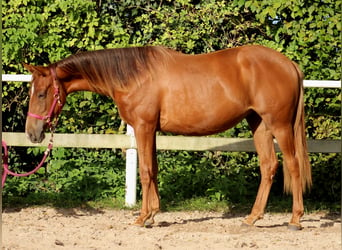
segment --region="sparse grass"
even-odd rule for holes
[[[225,201],[214,201],[205,197],[200,197],[196,198],[188,199],[187,200],[175,202],[165,202],[165,204],[162,200],[162,209],[168,211],[195,211],[193,210],[200,211],[220,211],[225,212],[230,209],[230,207],[229,202]]]
[[[93,201],[82,201],[73,199],[62,195],[41,193],[37,194],[33,193],[25,197],[3,197],[2,202],[3,208],[12,208],[36,206],[49,206],[59,208],[74,208],[76,207],[102,209],[124,209],[139,210],[141,206],[141,201],[138,201],[136,205],[132,207],[127,207],[125,204],[124,198],[109,198]],[[169,201],[161,200],[161,207],[162,211],[213,211],[218,212],[240,214],[240,213],[247,214],[250,212],[254,201],[245,201],[238,203],[232,203],[228,201],[214,201],[205,197],[199,197],[180,201]],[[280,213],[291,212],[292,208],[292,196],[286,196],[284,197],[271,197],[266,208],[266,212],[275,213]],[[327,203],[309,200],[304,200],[305,212],[310,213],[320,211],[327,211],[340,214],[341,212],[341,205],[339,202],[331,203]]]

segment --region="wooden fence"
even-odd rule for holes
[[[228,138],[206,137],[184,136],[157,136],[157,150],[175,150],[198,151],[220,151],[243,152],[255,152],[255,149],[252,138]],[[77,148],[123,148],[125,149],[132,148],[136,149],[135,139],[128,135],[104,134],[54,134],[54,147]],[[308,139],[308,148],[309,152],[318,153],[336,153],[341,152],[341,140],[312,140]],[[7,145],[12,146],[32,147],[37,146],[47,146],[48,142],[46,138],[43,143],[38,144],[34,144],[29,141],[24,133],[3,132],[2,135],[2,139],[6,141]],[[276,144],[277,152],[279,149]],[[48,133],[47,138],[49,138]]]

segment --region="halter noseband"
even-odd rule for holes
[[[45,116],[43,116],[35,114],[28,112],[28,116],[41,120],[43,120],[47,122],[50,128],[52,127],[51,119],[53,115],[53,113],[55,109],[57,104],[61,107],[62,105],[60,99],[60,95],[59,88],[56,82],[57,80],[56,72],[54,67],[50,67],[50,72],[53,78],[54,94],[54,99],[50,109],[47,115]]]

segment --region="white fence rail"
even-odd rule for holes
[[[313,87],[332,88],[340,88],[341,86],[341,81],[329,80],[304,80],[304,87]],[[5,82],[30,82],[32,78],[32,76],[30,75],[26,75],[20,74],[16,75],[10,74],[3,74],[2,77],[2,81]]]
[[[78,147],[101,148],[126,148],[126,205],[131,206],[135,205],[136,201],[137,160],[137,153],[133,129],[128,125],[126,135],[106,135],[84,134],[55,134],[55,141],[54,145],[57,147]],[[211,150],[251,152],[255,150],[252,139],[244,138],[224,138],[202,137],[176,136],[157,136],[157,149],[180,150],[193,150],[198,151]],[[337,140],[309,140],[308,143],[309,152],[336,153],[341,152],[341,141]],[[47,145],[46,141],[40,144],[33,144],[29,142],[24,133],[11,133],[7,132],[2,134],[2,138],[6,141],[8,146],[40,146]],[[341,88],[341,81],[336,81],[304,80],[304,87],[339,88]],[[31,75],[11,75],[6,74],[2,75],[2,82],[27,82],[31,81]]]

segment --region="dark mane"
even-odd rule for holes
[[[79,75],[88,80],[91,85],[96,89],[98,89],[99,85],[105,86],[108,90],[116,88],[117,89],[125,89],[129,84],[134,83],[139,84],[140,77],[142,73],[151,73],[154,64],[157,59],[161,64],[162,57],[168,54],[168,49],[161,47],[146,46],[148,47],[133,47],[129,48],[107,49],[95,51],[83,52],[70,56],[56,63],[56,66],[60,68],[67,73],[71,75]]]

